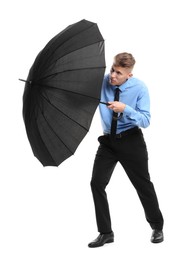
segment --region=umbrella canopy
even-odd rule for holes
[[[90,127],[93,116],[100,100],[100,91],[105,70],[104,41],[96,23],[85,20],[82,20],[69,26],[49,41],[42,51],[38,55],[31,68],[26,82],[23,97],[23,116],[28,138],[34,154],[44,166],[57,166],[73,154],[88,131]]]

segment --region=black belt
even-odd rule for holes
[[[134,133],[138,131],[140,129],[138,127],[134,127],[134,128],[129,129],[120,133],[113,136],[114,138],[119,139],[123,137]],[[104,135],[109,136],[111,136],[111,134],[108,134],[104,133]]]

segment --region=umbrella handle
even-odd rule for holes
[[[119,113],[121,114],[117,117],[113,116],[114,121],[115,120],[118,120],[122,118],[123,114],[124,113]],[[106,102],[100,101],[100,103],[105,105],[107,106],[111,105],[110,104]]]

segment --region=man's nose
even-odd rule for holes
[[[115,77],[116,75],[115,71],[111,72],[111,77]]]

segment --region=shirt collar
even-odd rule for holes
[[[122,84],[118,86],[113,86],[109,83],[109,75],[108,77],[108,82],[110,86],[112,86],[113,90],[116,90],[114,89],[119,88],[121,92],[128,88],[129,87],[131,83],[132,77],[127,80],[127,81]]]

